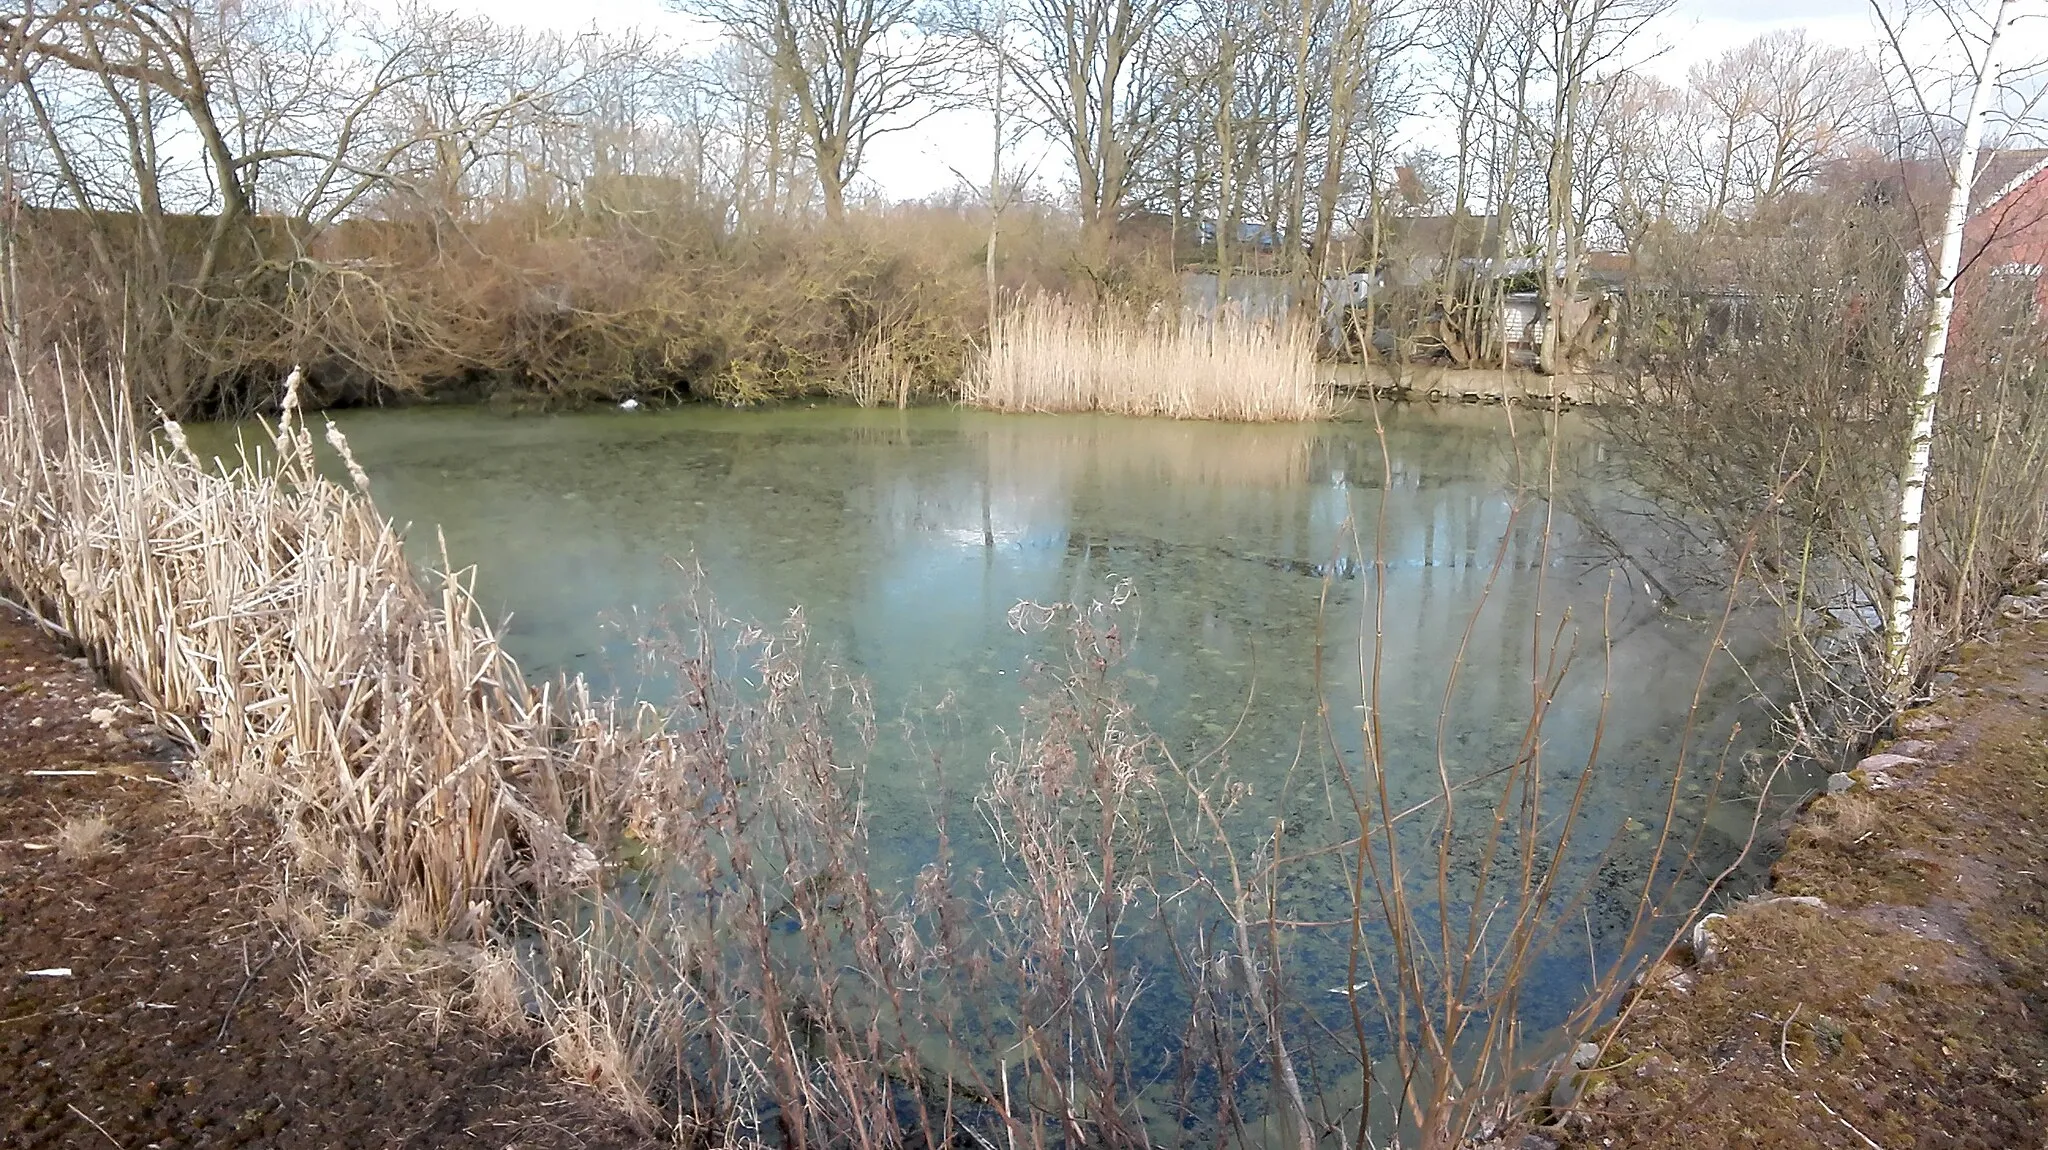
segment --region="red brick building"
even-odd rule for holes
[[[2020,325],[2038,326],[2048,311],[2048,153],[2048,151],[2000,152],[1987,157],[1986,179],[1979,179],[1964,237],[1962,274],[1958,288],[1958,323],[1974,307],[1989,306],[2007,332]]]

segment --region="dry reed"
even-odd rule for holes
[[[664,744],[627,733],[583,690],[533,689],[499,648],[459,573],[423,583],[407,560],[397,531],[375,513],[363,491],[332,484],[315,470],[313,436],[298,412],[296,374],[268,440],[232,472],[204,464],[171,421],[159,438],[140,433],[123,402],[94,401],[58,381],[17,378],[0,419],[0,579],[32,609],[112,668],[122,687],[201,749],[186,790],[199,804],[251,806],[273,814],[303,873],[320,876],[337,922],[372,917],[415,939],[491,941],[559,892],[587,885],[600,871],[600,858],[573,834],[582,798],[614,789],[595,780],[656,762]],[[328,435],[360,489],[368,483],[331,427]],[[500,985],[484,993],[501,1016],[507,994]]]
[[[1019,304],[995,321],[986,358],[978,375],[966,383],[965,400],[972,405],[1006,411],[1087,411],[1255,422],[1317,418],[1330,410],[1329,392],[1316,371],[1313,334],[1305,325],[1256,323],[1227,310],[1211,318],[1142,316],[1114,309],[1089,309],[1054,297],[1040,296]]]
[[[203,785],[277,808],[292,837],[340,869],[348,890],[393,905],[404,903],[432,929],[477,932],[519,868],[574,874],[595,861],[520,793],[517,781],[559,720],[525,685],[478,618],[464,581],[451,574],[430,592],[415,577],[393,528],[375,515],[362,495],[322,480],[314,470],[312,437],[295,410],[296,376],[272,442],[239,476],[207,469],[186,445],[175,423],[160,444],[137,433],[120,403],[41,408],[18,386],[0,434],[1,484],[0,571],[22,596],[118,673],[125,690],[195,737]]]
[[[905,408],[916,386],[917,365],[900,350],[887,332],[877,331],[861,339],[856,347],[847,370],[843,390],[861,407],[895,406]]]

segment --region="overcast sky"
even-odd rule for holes
[[[1773,30],[1804,28],[1815,40],[1852,47],[1874,47],[1878,33],[1868,0],[1681,0],[1646,28],[1632,55],[1645,70],[1675,84],[1683,83],[1687,70],[1695,64]],[[940,193],[960,183],[960,174],[979,179],[985,174],[989,135],[986,117],[960,111],[933,117],[916,128],[884,137],[871,147],[862,175],[892,199],[911,199]],[[538,29],[577,32],[595,25],[606,30],[641,28],[662,31],[683,40],[710,42],[713,32],[667,10],[661,0],[451,0],[455,8]],[[2048,21],[2035,21],[2009,60],[2048,56]]]

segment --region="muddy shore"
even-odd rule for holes
[[[279,911],[280,851],[262,828],[229,814],[196,810],[172,780],[180,751],[51,638],[0,606],[0,1144],[12,1147],[629,1147],[649,1144],[555,1075],[529,1037],[487,1032],[394,972],[352,980],[345,1018],[317,989],[329,970]]]
[[[2048,1144],[2048,735],[2048,584],[2008,609],[2003,630],[1966,648],[1930,704],[1905,714],[1897,735],[1807,808],[1773,869],[1771,890],[1706,921],[1694,941],[1651,970],[1589,1069],[1562,1080],[1552,1097],[1562,1108],[1541,1143],[1639,1150],[1670,1147],[2017,1148]]]

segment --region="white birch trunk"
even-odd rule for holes
[[[1888,658],[1893,700],[1901,704],[1911,689],[1911,650],[1919,568],[1922,518],[1937,400],[1942,380],[1964,236],[1984,123],[1998,74],[1998,53],[2013,0],[1999,0],[1967,111],[1932,288],[1933,293],[1924,342],[1920,388],[1913,406],[1909,453],[1902,476],[1897,567],[1888,632]]]

